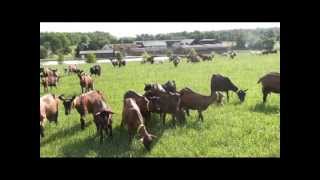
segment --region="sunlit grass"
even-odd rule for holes
[[[99,139],[96,135],[96,129],[92,120],[92,116],[87,116],[88,127],[84,130],[80,129],[79,115],[74,109],[70,116],[65,116],[63,105],[60,104],[58,125],[47,123],[45,129],[46,138],[41,139],[40,157],[271,157],[280,157],[280,96],[276,94],[269,95],[266,105],[262,104],[261,84],[257,84],[258,79],[267,72],[274,71],[280,71],[280,54],[263,56],[257,56],[245,54],[240,54],[233,60],[218,56],[211,62],[204,62],[193,64],[183,62],[176,68],[169,61],[162,64],[141,64],[137,62],[129,62],[125,68],[113,68],[111,64],[102,64],[102,77],[94,77],[95,88],[102,91],[115,113],[113,120],[113,139],[105,139],[103,144],[99,145]],[[218,73],[228,76],[239,88],[248,89],[246,100],[243,104],[238,104],[239,101],[235,93],[231,93],[230,102],[222,106],[211,105],[203,114],[204,122],[197,122],[197,111],[192,111],[185,124],[172,125],[171,116],[167,116],[166,124],[164,127],[157,114],[153,115],[150,132],[158,136],[150,152],[147,152],[137,138],[133,142],[130,148],[128,144],[128,137],[127,130],[119,128],[121,118],[123,94],[130,89],[143,93],[144,83],[156,82],[163,83],[169,80],[175,80],[178,88],[188,87],[199,93],[206,95],[210,95],[210,80],[213,73]],[[81,91],[78,77],[74,75],[62,77],[58,88],[50,91],[58,95],[63,94],[70,96],[74,94],[79,95]],[[91,65],[80,65],[80,68],[88,72]],[[56,66],[63,76],[63,69],[66,65]],[[43,96],[43,90],[41,86],[39,95]]]

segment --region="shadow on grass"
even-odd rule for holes
[[[209,117],[205,115],[204,116],[204,112],[202,112],[203,116],[203,122],[198,118],[198,112],[195,110],[190,110],[190,116],[186,116],[186,122],[183,123],[183,126],[187,128],[191,128],[197,130],[201,130],[203,124]]]
[[[268,103],[264,104],[263,103],[259,103],[249,109],[252,110],[250,111],[256,112],[268,114],[274,114],[279,113],[280,109],[279,105],[269,105]]]
[[[56,140],[66,138],[67,136],[71,136],[81,131],[82,131],[81,128],[80,122],[70,127],[72,128],[67,128],[57,132],[53,134],[45,134],[46,136],[41,140],[40,145],[41,146],[43,146],[47,144],[55,141]],[[88,126],[92,124],[92,121],[87,121],[86,124],[86,128],[88,128]]]
[[[84,139],[78,140],[66,145],[61,148],[64,157],[79,157],[92,156],[94,152],[94,156],[101,157],[130,157],[131,153],[135,157],[141,157],[145,156],[148,152],[144,147],[140,141],[138,141],[138,135],[136,134],[130,147],[128,141],[128,132],[126,128],[122,128],[119,126],[113,127],[113,136],[112,138],[104,136],[104,140],[102,144],[99,143],[99,136],[96,134],[88,137]],[[161,137],[165,129],[172,127],[174,126],[166,122],[165,126],[162,125],[162,120],[160,123],[159,114],[152,114],[151,122],[149,124],[150,129],[149,133],[153,134],[157,136],[151,145],[151,151],[157,143]],[[133,144],[140,144],[139,148],[137,149],[133,147],[132,148]]]

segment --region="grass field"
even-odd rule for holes
[[[280,95],[272,94],[268,97],[266,105],[262,105],[261,85],[257,83],[258,79],[267,72],[274,71],[280,72],[280,54],[275,54],[264,56],[257,56],[246,54],[239,54],[233,61],[223,57],[216,57],[213,62],[204,62],[193,64],[183,62],[175,69],[172,63],[156,64],[152,65],[148,64],[143,65],[138,62],[129,62],[125,68],[113,68],[111,64],[102,64],[102,77],[94,77],[95,88],[103,92],[113,110],[117,113],[113,117],[113,139],[105,138],[103,144],[99,145],[99,138],[96,134],[96,129],[91,115],[86,117],[88,126],[84,130],[80,129],[80,117],[75,109],[69,116],[65,116],[62,103],[60,104],[58,124],[47,123],[45,127],[46,137],[40,140],[40,157],[47,157],[280,157]],[[154,142],[150,152],[146,151],[138,138],[134,139],[131,147],[128,146],[128,137],[127,130],[119,128],[121,117],[123,97],[124,93],[130,89],[143,93],[144,83],[153,82],[163,83],[169,80],[176,80],[177,89],[188,87],[199,93],[206,95],[210,95],[210,79],[213,73],[218,73],[228,76],[240,88],[244,89],[248,88],[246,100],[240,105],[236,94],[231,93],[230,102],[222,106],[211,105],[203,114],[204,122],[196,121],[197,111],[191,111],[191,116],[187,118],[186,123],[173,126],[171,116],[167,116],[166,124],[164,127],[157,114],[152,115],[151,132],[158,137]],[[79,95],[81,91],[78,77],[74,75],[62,77],[58,88],[50,90],[57,95],[64,94],[68,96],[75,94]],[[80,68],[88,72],[91,65],[80,65]],[[56,66],[62,74],[64,66]],[[40,96],[43,96],[43,87],[40,87]]]

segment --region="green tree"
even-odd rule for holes
[[[87,35],[82,35],[80,39],[80,43],[88,44],[90,40],[89,36]]]
[[[193,48],[191,48],[189,52],[189,56],[194,57],[198,55],[195,49]]]
[[[65,55],[70,54],[72,51],[73,50],[69,47],[65,47],[64,49],[63,47],[62,53]]]
[[[62,64],[64,60],[64,55],[62,54],[58,54],[58,59],[57,57],[58,64]]]
[[[56,36],[52,36],[51,38],[50,45],[52,52],[56,54],[58,50],[59,50],[63,47],[61,42],[59,38]]]
[[[59,38],[61,42],[62,48],[66,48],[70,46],[71,42],[70,44],[70,41],[64,33],[60,33],[59,35],[58,33],[58,38]]]
[[[91,53],[92,54],[88,54],[86,58],[86,62],[89,63],[96,63],[96,55]]]
[[[79,43],[75,50],[75,57],[78,57],[79,59],[80,55],[80,53],[79,55],[80,51],[84,51],[89,49],[88,46],[89,45],[83,42],[82,42],[80,43]]]
[[[142,54],[143,62],[146,62],[150,59],[151,55],[146,51]]]
[[[123,58],[123,53],[119,51],[116,51],[115,56],[118,61],[121,61]]]
[[[40,45],[40,59],[43,59],[47,57],[48,56],[48,52],[46,48]]]
[[[244,49],[245,47],[246,42],[244,38],[244,35],[240,33],[235,36],[237,36],[236,39],[236,48],[240,49]]]

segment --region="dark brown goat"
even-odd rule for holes
[[[276,72],[270,72],[259,79],[257,83],[260,83],[261,81],[262,87],[263,99],[263,103],[267,102],[266,101],[266,99],[269,93],[273,92],[274,93],[280,94],[280,73]]]
[[[236,93],[237,94],[240,101],[241,102],[243,102],[245,100],[246,92],[248,89],[244,90],[239,90],[239,88],[233,84],[229,78],[221,75],[219,74],[213,74],[211,80],[211,92],[216,91],[221,91],[226,92],[227,96],[227,100],[229,103],[229,95],[228,91],[230,91],[230,90]]]
[[[147,150],[150,150],[150,147],[151,143],[156,136],[149,134],[144,124],[144,121],[139,108],[136,102],[133,98],[127,98],[124,100],[124,104],[123,113],[124,117],[121,123],[122,127],[124,125],[126,125],[128,129],[129,143],[130,146],[133,137],[135,133],[135,129],[137,132],[140,136],[142,138],[140,139],[144,145]]]
[[[160,111],[159,102],[159,98],[157,97],[151,97],[150,100],[143,96],[131,90],[128,90],[124,95],[124,102],[123,109],[125,106],[125,99],[130,98],[134,99],[136,102],[139,108],[141,113],[145,120],[145,124],[148,128],[148,123],[150,122],[151,114],[151,112],[158,111]],[[122,119],[124,119],[124,114],[122,114]]]
[[[173,123],[175,123],[175,118],[177,118],[180,122],[185,121],[185,116],[184,112],[180,109],[180,104],[181,100],[180,98],[180,94],[176,93],[171,93],[163,92],[159,90],[149,90],[151,91],[147,91],[144,95],[145,96],[149,99],[152,97],[159,97],[159,101],[160,111],[155,111],[156,113],[160,113],[160,119],[164,120],[163,121],[163,124],[165,124],[166,113],[168,113],[172,115]]]
[[[49,120],[49,122],[55,122],[57,125],[58,121],[58,115],[59,99],[53,94],[48,94],[41,97],[40,98],[40,133],[41,137],[44,137],[44,126],[47,120]]]
[[[209,96],[205,96],[197,93],[193,91],[189,88],[185,88],[180,91],[181,102],[180,107],[186,110],[188,117],[189,115],[189,109],[196,110],[198,111],[199,119],[201,119],[203,122],[203,118],[202,111],[205,111],[208,107],[210,105],[215,102],[218,102],[219,98],[218,96],[219,96],[217,92],[211,92],[213,93]]]
[[[78,76],[80,81],[81,91],[83,94],[85,89],[85,92],[89,92],[87,91],[95,89],[93,87],[93,80],[88,74],[84,73],[82,72],[84,71],[80,71],[79,73],[78,71]]]
[[[199,55],[203,61],[212,61],[212,59],[213,57],[209,55],[199,54]]]
[[[178,92],[176,90],[176,85],[174,80],[170,80],[165,83],[163,84],[162,85],[157,83],[153,84],[145,84],[144,92],[145,91],[149,91],[149,90],[153,91],[154,90],[158,90],[164,92],[169,92],[167,93],[171,92],[174,93]]]
[[[112,111],[111,107],[105,102],[105,99],[101,91],[90,91],[88,92],[83,94],[77,97],[72,97],[73,101],[68,101],[62,96],[58,97],[64,102],[64,106],[66,110],[70,111],[72,107],[73,108],[76,108],[77,111],[80,115],[81,129],[85,129],[85,118],[87,114],[92,114],[97,129],[97,133],[101,134],[100,135],[100,143],[104,142],[103,141],[103,131],[112,138],[112,114],[114,114]]]

